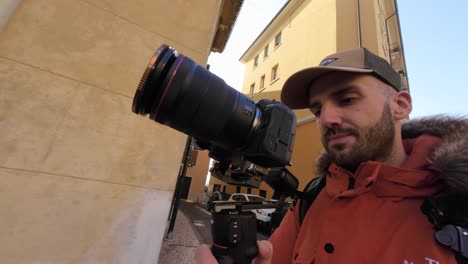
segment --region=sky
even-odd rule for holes
[[[414,118],[439,114],[468,115],[468,89],[467,80],[463,77],[468,77],[468,0],[397,0],[400,23],[410,91],[413,98],[413,112],[410,117]],[[244,67],[238,60],[285,3],[287,0],[245,0],[233,30],[223,53],[211,53],[208,62],[211,71],[225,80],[227,84],[241,91],[243,83]]]

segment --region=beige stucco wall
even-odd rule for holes
[[[22,0],[3,0],[0,5],[1,6],[0,13],[0,32],[4,30],[3,29],[9,20],[11,16],[15,11],[21,1]]]
[[[197,2],[178,0],[173,1],[34,0],[23,0],[9,17],[0,35],[0,247],[1,263],[156,263],[166,225],[167,218],[186,137],[179,133],[132,113],[131,106],[133,95],[145,66],[156,49],[163,43],[169,44],[201,64],[206,63],[218,16],[220,0]]]
[[[265,92],[270,91],[281,90],[282,86],[287,78],[289,76],[298,69],[310,66],[312,62],[320,60],[322,55],[336,50],[336,34],[335,27],[336,23],[335,6],[335,1],[325,0],[306,0],[288,13],[289,15],[281,16],[276,25],[268,30],[268,37],[251,51],[252,56],[248,56],[245,63],[246,67],[244,79],[243,92],[247,94],[251,83],[255,82],[258,88],[259,81],[262,74],[266,74],[266,79],[270,80],[271,69],[274,65],[279,64],[279,80],[270,85],[267,81]],[[281,31],[282,39],[282,43],[276,48],[274,48],[274,37]],[[268,42],[270,49],[270,54],[265,60],[263,57],[263,49]],[[253,58],[260,53],[259,65],[253,67]]]

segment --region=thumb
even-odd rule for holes
[[[200,264],[217,264],[218,262],[213,255],[209,246],[207,245],[200,245],[196,248],[195,253],[195,263]]]
[[[265,240],[261,241],[257,241],[258,248],[259,252],[258,256],[254,259],[252,263],[255,264],[270,264],[272,259],[273,249],[272,244],[269,242]]]

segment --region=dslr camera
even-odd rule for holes
[[[258,187],[261,181],[265,181],[282,196],[278,204],[270,205],[239,202],[216,202],[212,213],[213,223],[212,229],[213,239],[212,251],[220,263],[248,263],[257,255],[255,215],[248,210],[259,208],[267,208],[280,207],[286,196],[293,196],[298,185],[297,179],[284,168],[290,162],[295,134],[296,120],[294,112],[282,103],[265,99],[255,102],[248,97],[229,86],[223,80],[195,62],[167,45],[163,45],[155,53],[144,72],[133,99],[132,112],[143,116],[148,115],[151,120],[172,128],[194,138],[198,146],[209,151],[209,156],[216,161],[211,171],[214,176],[230,184]]]

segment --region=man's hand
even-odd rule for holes
[[[271,264],[272,255],[273,251],[271,243],[267,241],[257,241],[259,251],[259,255],[251,262],[254,264]],[[217,261],[213,255],[209,246],[207,245],[201,245],[196,248],[195,254],[195,259],[197,264],[217,264]]]
[[[218,263],[214,256],[213,255],[209,246],[205,244],[198,246],[195,251],[195,263],[200,264],[216,264]]]
[[[272,259],[273,250],[272,245],[271,243],[265,240],[261,241],[257,241],[257,243],[259,251],[259,255],[253,261],[254,264],[270,264]]]

